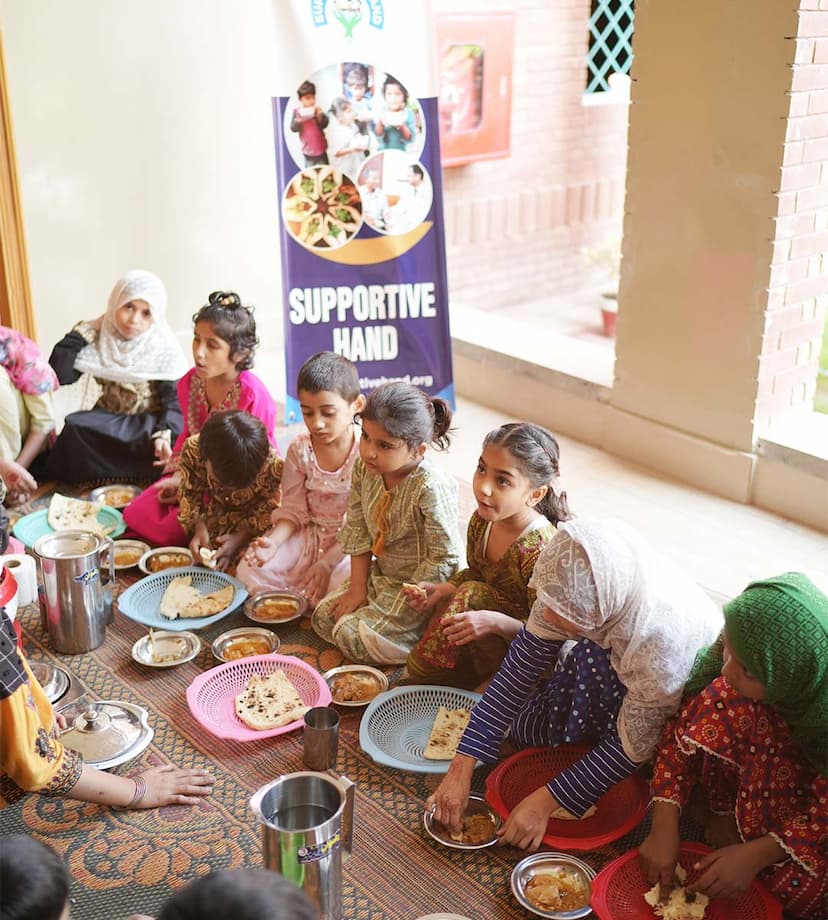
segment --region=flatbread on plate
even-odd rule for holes
[[[47,522],[53,530],[84,530],[103,535],[107,528],[98,521],[97,516],[103,506],[102,504],[74,498],[55,492],[50,501],[47,514]]]
[[[424,759],[437,760],[451,760],[454,756],[464,731],[470,719],[471,711],[466,709],[449,710],[445,707],[441,706],[436,717],[423,755]]]
[[[161,615],[169,619],[206,617],[220,612],[229,606],[234,597],[234,586],[230,584],[214,592],[202,595],[192,584],[192,575],[183,575],[173,578],[165,591],[159,608]]]
[[[244,691],[233,698],[236,715],[243,723],[254,730],[263,731],[281,727],[290,724],[303,716],[311,707],[304,704],[284,671],[277,669],[267,677],[253,675],[247,683]]]

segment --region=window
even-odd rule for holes
[[[589,21],[589,44],[587,62],[587,79],[586,94],[606,92],[611,89],[609,79],[614,73],[629,74],[632,61],[632,39],[634,24],[634,0],[591,0],[591,13]]]

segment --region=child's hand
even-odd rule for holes
[[[224,572],[229,569],[238,551],[246,544],[249,539],[250,535],[246,528],[242,530],[220,535],[216,537],[217,552],[215,559],[215,567],[220,571]]]
[[[157,485],[157,497],[160,504],[164,505],[168,505],[177,503],[179,498],[180,477],[178,474],[175,474]]]
[[[439,587],[433,583],[423,582],[413,584],[403,583],[402,590],[404,594],[406,602],[416,611],[421,612],[433,606],[436,599],[436,589]]]
[[[341,617],[351,613],[367,604],[367,594],[365,588],[355,588],[352,584],[346,592],[339,598],[333,611],[334,618],[337,622]]]
[[[646,880],[650,886],[659,883],[659,902],[664,903],[667,899],[672,889],[679,852],[680,839],[677,831],[653,828],[639,848],[639,858]]]
[[[160,467],[164,467],[172,455],[172,448],[169,439],[165,438],[155,438],[153,442],[155,459],[152,466]]]
[[[724,847],[706,854],[693,866],[702,872],[693,883],[686,887],[689,893],[699,892],[711,898],[734,898],[746,891],[758,873],[766,864],[749,845],[743,843]],[[751,843],[759,842],[760,838]]]
[[[450,643],[455,646],[462,646],[470,643],[489,634],[500,634],[499,625],[501,620],[505,615],[494,611],[482,610],[480,611],[466,611],[444,617],[441,622],[443,634]]]
[[[331,572],[329,567],[324,561],[319,561],[310,567],[300,587],[300,590],[314,606],[326,594]]]
[[[269,535],[265,534],[252,540],[244,554],[244,560],[247,565],[251,567],[260,567],[274,556],[279,545]]]
[[[200,559],[200,549],[203,547],[207,549],[212,549],[208,530],[204,519],[199,519],[196,524],[194,530],[194,534],[190,542],[189,547],[194,559]]]

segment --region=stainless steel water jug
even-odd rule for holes
[[[354,795],[355,785],[346,778],[315,772],[301,772],[285,775],[261,788],[251,797],[250,806],[262,826],[263,861],[266,868],[279,872],[303,889],[316,906],[321,920],[342,920],[342,866],[352,849]]]
[[[46,534],[36,541],[33,548],[38,564],[38,593],[41,609],[41,617],[53,648],[60,653],[75,654],[89,651],[104,643],[106,625],[112,621],[112,588],[115,578],[113,541],[108,537],[81,530],[65,530]]]

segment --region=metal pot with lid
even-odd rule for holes
[[[61,733],[60,740],[67,747],[80,753],[88,765],[101,769],[107,769],[134,759],[148,746],[155,734],[148,723],[148,712],[140,706],[120,701],[98,701],[89,705],[73,719],[72,726]]]

